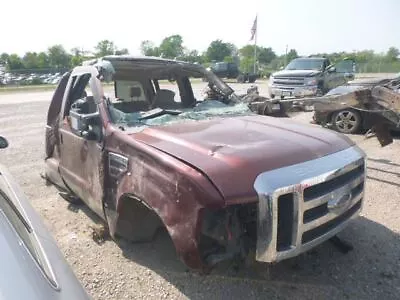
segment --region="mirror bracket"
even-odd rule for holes
[[[72,130],[74,133],[83,137],[84,135],[89,137],[91,131],[92,133],[93,131],[89,129],[91,125],[92,126],[99,126],[101,125],[99,112],[92,113],[86,114],[81,114],[75,111],[71,110],[70,113],[71,126]],[[88,132],[88,134],[83,134],[83,132]]]
[[[98,139],[97,135],[96,134],[93,130],[87,129],[89,130],[85,130],[81,131],[81,135],[84,139],[93,141]]]

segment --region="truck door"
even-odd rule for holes
[[[98,104],[101,98],[101,88],[99,80],[96,78],[97,74],[97,70],[93,67],[78,67],[72,72],[63,101],[63,105],[61,113],[62,116],[59,127],[60,153],[60,159],[59,168],[60,174],[66,186],[78,196],[95,212],[102,217],[104,216],[103,209],[103,172],[104,168],[103,153],[102,125],[98,111]]]
[[[344,84],[348,82],[349,81],[354,79],[355,64],[354,60],[350,59],[345,59],[341,61],[340,61],[328,69],[327,72],[332,76],[330,88],[331,89]]]
[[[336,80],[337,75],[335,71],[335,68],[330,64],[329,60],[325,60],[324,63],[324,88],[327,92],[328,91],[335,87],[337,79]]]
[[[355,74],[355,61],[351,59],[344,59],[336,64],[336,72],[338,76],[337,86],[342,85],[348,82],[349,81],[354,79]]]

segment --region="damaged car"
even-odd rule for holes
[[[350,139],[333,131],[295,123],[288,119],[263,116],[232,89],[214,74],[200,65],[158,58],[123,56],[107,56],[76,67],[64,75],[55,91],[48,110],[46,130],[46,179],[70,195],[80,199],[105,221],[112,238],[120,237],[135,241],[151,241],[158,229],[164,227],[169,234],[181,260],[192,269],[206,271],[222,261],[245,257],[254,253],[256,261],[272,263],[298,255],[333,237],[348,225],[350,220],[358,216],[363,204],[365,173],[365,154]],[[194,89],[193,81],[200,82],[202,77],[207,79],[206,93],[202,94]]]
[[[323,100],[319,101],[319,105],[315,106],[313,118],[314,123],[322,125],[333,129],[339,132],[347,134],[355,134],[372,128],[375,121],[376,113],[367,106],[363,110],[359,107],[347,105],[342,105],[338,108],[335,109],[330,102],[330,96],[336,96],[350,94],[357,91],[371,90],[377,86],[383,86],[392,81],[400,81],[400,72],[394,76],[387,78],[374,78],[354,80],[345,85],[340,86],[332,90],[326,94],[326,106]],[[392,130],[399,131],[398,124],[388,120],[388,124]],[[368,98],[369,94],[365,96]]]

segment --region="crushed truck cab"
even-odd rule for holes
[[[105,221],[112,237],[119,236],[134,241],[150,241],[160,227],[165,227],[171,238],[181,259],[192,269],[207,270],[221,261],[254,253],[259,261],[274,262],[298,255],[335,235],[360,213],[363,201],[365,176],[365,155],[351,140],[333,131],[294,123],[289,120],[258,115],[227,85],[211,72],[198,65],[156,58],[139,58],[128,56],[108,56],[75,68],[64,75],[53,96],[48,112],[46,131],[46,178],[61,189],[80,199]],[[202,78],[208,79],[207,92],[200,98],[192,88],[193,79],[200,82]]]

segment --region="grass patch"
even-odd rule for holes
[[[0,87],[0,93],[9,93],[20,92],[39,91],[51,91],[55,89],[57,85],[28,85],[24,86],[8,86]]]

